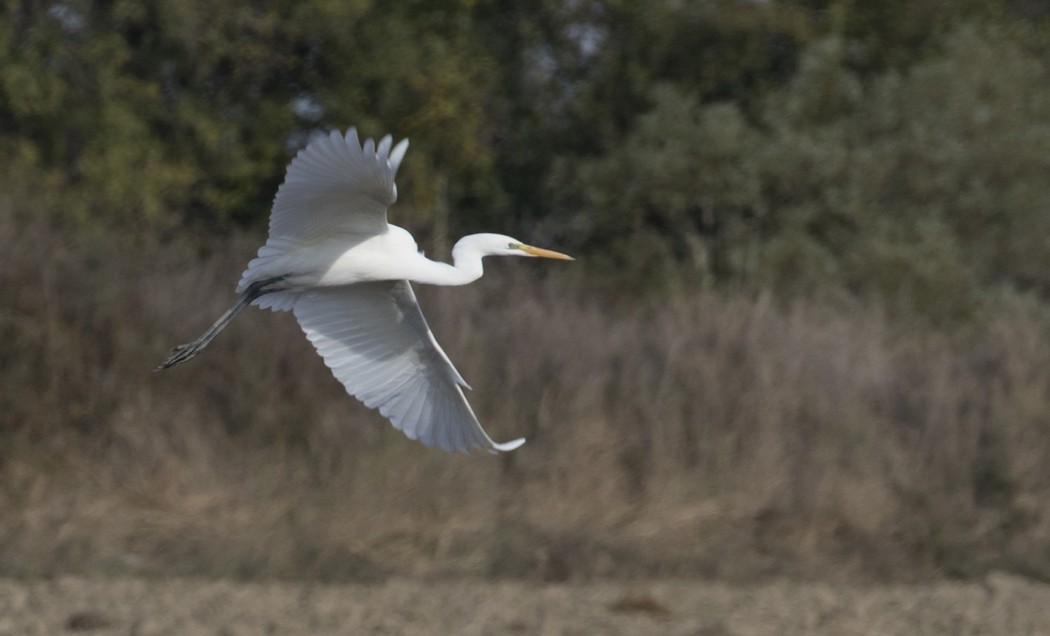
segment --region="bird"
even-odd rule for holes
[[[506,235],[490,233],[468,234],[452,247],[452,265],[425,257],[408,231],[388,223],[387,208],[397,200],[396,174],[408,148],[408,138],[394,145],[390,135],[361,143],[353,126],[343,134],[337,130],[315,137],[291,160],[273,201],[267,239],[247,266],[236,287],[237,301],[196,340],[174,347],[157,372],[189,361],[197,355],[249,305],[276,311],[291,311],[308,339],[346,390],[369,408],[376,409],[409,438],[451,452],[478,449],[492,453],[515,450],[526,441],[522,438],[498,444],[484,431],[462,390],[470,387],[438,343],[419,306],[412,283],[458,287],[482,277],[484,256],[512,256],[575,260],[566,254],[532,246]]]

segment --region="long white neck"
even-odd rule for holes
[[[468,284],[480,278],[483,274],[482,258],[490,252],[479,247],[477,238],[485,235],[469,235],[460,239],[452,249],[452,256],[453,264],[449,264],[431,260],[421,256],[421,260],[410,279],[414,282],[446,286],[455,286]]]

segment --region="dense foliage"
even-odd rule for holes
[[[51,194],[61,215],[86,224],[151,232],[197,227],[211,231],[262,225],[287,160],[315,131],[356,124],[366,133],[410,136],[414,144],[402,176],[403,203],[394,215],[440,252],[461,230],[503,230],[572,248],[612,280],[660,288],[733,285],[803,289],[831,287],[892,300],[934,315],[966,314],[990,288],[1049,289],[1047,138],[1050,134],[1050,59],[1043,40],[1045,14],[1031,3],[988,0],[860,3],[846,1],[548,2],[522,4],[505,0],[252,2],[227,5],[202,0],[25,2],[8,2],[0,27],[0,157],[11,185]]]

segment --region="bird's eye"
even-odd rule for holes
[[[511,242],[512,243],[508,243],[508,249],[518,249],[520,248],[520,244],[515,243]]]

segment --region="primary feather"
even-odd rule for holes
[[[391,151],[391,136],[383,137],[377,149],[370,138],[362,148],[355,129],[351,128],[344,137],[334,130],[330,135],[316,139],[297,154],[289,166],[284,183],[280,187],[274,200],[269,229],[270,237],[307,242],[339,233],[375,234],[385,232],[387,223],[386,210],[398,198],[394,178],[408,146],[408,139],[403,140]]]

